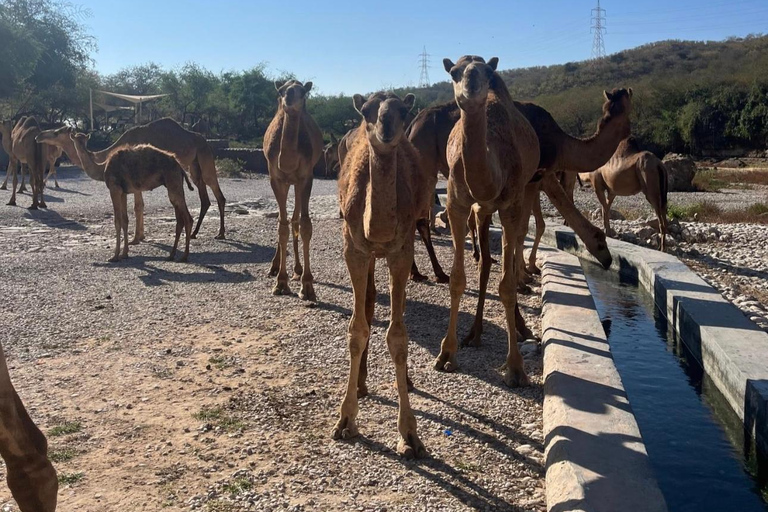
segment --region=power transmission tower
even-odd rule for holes
[[[592,60],[599,60],[605,57],[605,48],[604,39],[606,20],[606,10],[601,8],[600,0],[597,0],[597,7],[591,10],[591,30],[594,34],[592,50]]]
[[[430,86],[429,72],[428,71],[430,61],[429,60],[430,55],[426,53],[426,48],[424,47],[422,52],[419,56],[419,63],[421,70],[418,86],[418,88],[425,88]]]

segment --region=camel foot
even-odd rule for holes
[[[415,282],[424,282],[428,280],[428,278],[420,273],[418,272],[411,272],[410,279]]]
[[[44,202],[40,202],[39,205],[40,208],[47,209],[47,204]]]
[[[450,281],[450,277],[446,274],[443,272],[436,274],[436,282],[439,283],[444,284],[448,284]]]
[[[316,302],[317,298],[312,283],[303,283],[299,295],[300,299],[307,301]]]
[[[458,369],[458,365],[455,352],[452,354],[441,350],[441,351],[437,358],[436,357],[434,368],[439,371],[444,371],[450,373],[455,371]]]
[[[522,283],[518,283],[517,288],[517,292],[520,294],[525,295],[529,295],[533,293],[533,291],[529,285]]]
[[[480,257],[480,253],[478,252],[473,252],[473,254],[472,256],[475,262],[479,264],[481,259]]]
[[[541,270],[536,264],[532,264],[525,268],[527,272],[532,275],[541,275]]]
[[[12,200],[7,203],[8,206],[16,206],[16,201],[14,200]]]
[[[27,190],[26,186],[23,186],[19,188],[17,192],[20,193],[26,192]]]
[[[290,295],[291,291],[289,286],[287,282],[278,282],[273,289],[272,294],[275,295]]]
[[[55,184],[55,188],[58,189],[60,189],[61,188],[57,182]]]
[[[462,340],[462,347],[473,347],[477,348],[481,346],[482,330],[477,330],[477,332],[473,326],[468,335]]]
[[[368,396],[369,392],[367,387],[364,383],[361,387],[360,384],[357,389],[357,395],[358,399],[364,398],[364,397]]]
[[[136,245],[140,244],[141,240],[138,238],[134,238],[127,244],[132,245]]]
[[[427,452],[423,444],[418,437],[415,432],[408,434],[406,438],[401,438],[398,443],[397,451],[400,456],[406,459],[422,458],[426,456]]]
[[[507,366],[504,377],[504,381],[507,386],[513,388],[522,387],[526,387],[530,385],[530,381],[525,372],[524,368],[513,369]]]
[[[520,282],[525,284],[529,284],[533,282],[534,282],[534,280],[531,274],[527,272],[523,272]]]
[[[0,186],[0,190],[7,190],[7,186],[6,184],[2,184],[4,185]]]
[[[226,239],[225,234],[224,232],[219,232],[214,238],[217,240],[222,240]]]
[[[194,233],[190,235],[190,239],[197,239],[197,234],[194,234]]]
[[[346,440],[354,438],[359,434],[354,420],[348,417],[342,417],[337,423],[333,431],[332,436],[334,440]]]
[[[28,210],[38,210],[38,205],[34,205],[34,204],[29,207],[28,206]]]
[[[120,258],[117,256],[113,256],[113,257],[107,260],[110,263],[114,263],[118,262]]]

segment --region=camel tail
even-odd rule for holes
[[[580,189],[584,187],[584,184],[578,172],[577,174],[577,181],[580,188]]]
[[[658,165],[659,178],[661,201],[661,206],[664,213],[666,215],[668,208],[668,172],[665,166],[661,161]]]
[[[190,191],[194,191],[194,189],[190,181],[189,177],[186,172],[182,169],[180,169],[180,171]]]

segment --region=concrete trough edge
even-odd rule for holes
[[[578,258],[560,251],[547,251],[542,271],[542,344],[544,348],[544,421],[547,509],[551,512],[573,511],[612,512],[619,510],[650,512],[666,511],[667,507],[653,472],[640,431],[628,400]]]
[[[768,454],[768,334],[753,323],[717,291],[674,256],[609,238],[608,245],[614,260],[612,266],[622,277],[642,284],[653,296],[656,304],[666,316],[675,333],[695,357],[744,424],[745,430],[754,440],[759,453]],[[595,261],[572,230],[566,227],[548,225],[541,243],[576,254],[580,258]]]

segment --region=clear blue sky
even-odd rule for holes
[[[562,63],[591,57],[590,10],[598,0],[483,0],[476,2],[469,0],[390,0],[385,2],[301,0],[276,1],[194,0],[136,0],[129,2],[109,0],[72,0],[91,10],[92,16],[84,21],[98,41],[95,69],[108,74],[127,66],[153,61],[165,67],[176,67],[192,60],[213,71],[242,70],[263,62],[274,75],[282,71],[294,72],[299,80],[313,80],[320,93],[364,93],[392,86],[415,85],[419,78],[418,56],[424,45],[432,56],[429,76],[433,82],[447,79],[441,63],[443,57],[457,58],[466,53],[499,57],[501,69]],[[753,33],[768,33],[768,0],[602,0],[602,7],[607,10],[606,52],[612,53],[653,41],[668,39],[716,40]]]

